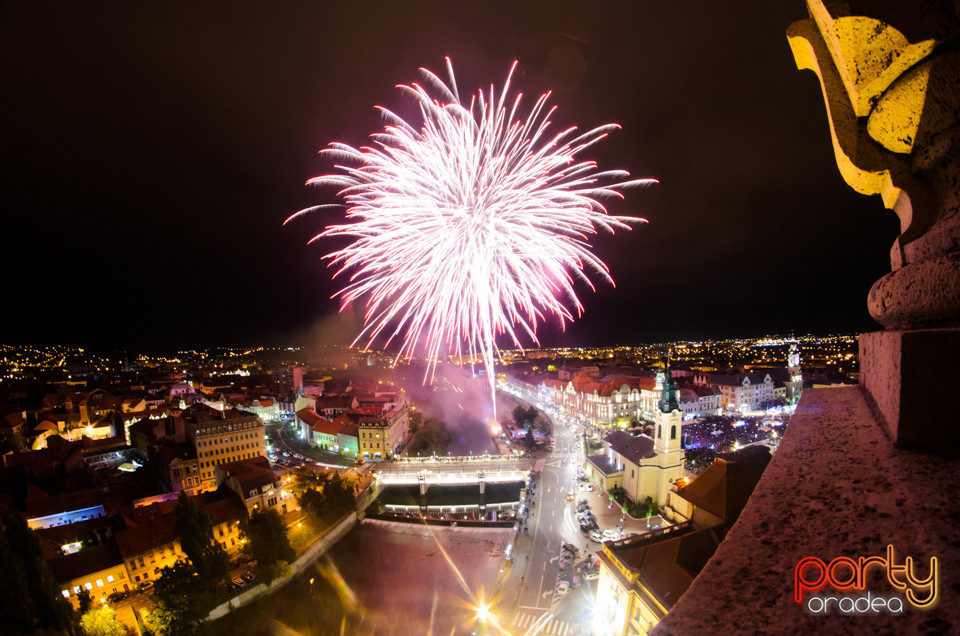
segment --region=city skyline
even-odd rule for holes
[[[403,13],[374,6],[323,8],[304,3],[261,11],[253,5],[231,5],[231,12],[174,5],[156,13],[124,5],[98,15],[64,4],[58,10],[18,3],[4,8],[3,39],[20,54],[2,62],[11,97],[0,108],[8,132],[0,157],[13,243],[3,256],[14,313],[6,342],[76,342],[121,348],[327,341],[346,344],[359,330],[355,316],[338,316],[331,273],[319,259],[337,245],[305,245],[310,236],[342,218],[337,211],[283,227],[281,222],[297,209],[334,200],[303,182],[328,168],[316,153],[333,139],[361,145],[380,124],[375,103],[409,114],[413,106],[393,86],[417,80],[419,66],[438,68],[446,54],[453,58],[464,90],[502,80],[502,70],[517,58],[516,87],[529,97],[553,89],[557,126],[579,125],[583,130],[612,121],[623,126],[596,150],[602,165],[660,179],[660,184],[611,205],[611,213],[643,216],[651,223],[593,242],[618,285],[579,290],[586,312],[561,335],[553,322],[540,331],[542,348],[760,336],[769,333],[849,333],[873,329],[864,300],[870,285],[889,269],[888,252],[898,224],[877,200],[850,192],[834,166],[815,79],[797,72],[783,30],[805,13],[802,5],[755,8],[756,13],[657,7],[587,11],[561,6],[414,9]]]

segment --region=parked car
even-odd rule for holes
[[[570,584],[566,581],[560,581],[557,586],[556,591],[557,596],[564,596],[569,592],[570,588]]]
[[[107,598],[108,602],[114,603],[121,601],[125,599],[129,596],[128,592],[121,591],[119,592],[115,592],[110,594]]]
[[[232,579],[232,583],[238,587],[238,588],[242,588],[246,586],[246,581],[245,581],[240,577],[236,577]]]
[[[584,575],[584,579],[588,581],[595,580],[599,578],[599,570],[595,569],[592,569],[587,571]]]
[[[604,540],[618,540],[620,537],[620,531],[613,529],[605,529],[603,533]]]
[[[603,534],[597,530],[593,530],[589,536],[590,540],[599,543],[603,543],[604,539]]]
[[[562,549],[573,554],[575,556],[579,556],[579,550],[574,544],[567,543],[562,544]]]
[[[559,563],[562,569],[572,563],[575,557],[568,552],[565,552],[559,556]]]
[[[252,583],[256,578],[255,574],[251,570],[242,574],[241,578],[248,584]]]
[[[153,587],[154,583],[151,581],[144,581],[138,584],[138,586],[141,592],[144,591],[148,590]]]

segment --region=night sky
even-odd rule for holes
[[[327,339],[342,342],[355,328],[328,297],[338,288],[320,257],[338,244],[305,242],[343,214],[335,209],[281,226],[294,210],[334,199],[303,182],[330,169],[316,154],[331,140],[360,145],[382,125],[376,103],[413,118],[413,104],[394,85],[418,80],[421,65],[442,73],[444,56],[452,56],[461,93],[503,81],[513,59],[520,60],[513,86],[532,99],[553,89],[556,126],[619,123],[624,127],[592,150],[602,168],[625,168],[637,177],[657,177],[661,183],[610,205],[611,212],[646,217],[650,224],[595,241],[596,250],[609,266],[618,285],[580,293],[587,313],[564,333],[550,328],[541,331],[543,346],[620,344],[787,333],[849,333],[877,329],[865,310],[869,286],[889,269],[888,252],[898,224],[877,198],[858,195],[844,184],[834,162],[819,84],[814,73],[797,71],[784,33],[790,22],[805,17],[804,2],[698,3],[630,2],[514,2],[476,2],[8,2],[0,6],[0,189],[4,226],[1,253],[4,289],[2,342],[84,344],[123,347],[297,344]]]

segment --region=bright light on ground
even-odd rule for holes
[[[481,604],[477,609],[477,620],[483,623],[487,622],[490,617],[489,606],[485,604]]]

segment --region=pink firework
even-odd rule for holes
[[[520,94],[507,98],[515,61],[502,91],[478,91],[465,106],[459,98],[451,64],[448,58],[449,86],[428,70],[421,69],[429,89],[417,84],[399,86],[416,100],[423,120],[418,128],[383,107],[385,130],[372,135],[372,145],[358,148],[335,142],[320,153],[336,161],[338,173],[316,177],[307,183],[337,186],[350,223],[329,226],[314,238],[351,237],[350,245],[325,256],[340,274],[349,274],[349,283],[337,293],[343,305],[365,300],[365,326],[355,340],[399,342],[399,359],[422,353],[429,362],[425,381],[431,379],[441,352],[481,359],[494,395],[494,362],[499,353],[495,339],[504,335],[519,349],[521,332],[537,345],[537,326],[552,314],[562,327],[584,311],[574,289],[575,277],[593,288],[586,269],[613,284],[607,267],[592,251],[587,239],[601,228],[612,233],[645,219],[609,215],[601,200],[622,197],[622,189],[656,183],[655,179],[632,179],[625,170],[599,170],[594,161],[577,159],[578,155],[619,127],[612,123],[580,134],[575,127],[550,133],[552,107],[548,107],[549,93],[541,96],[523,118]],[[316,206],[293,214],[286,222],[302,214],[330,206]]]

